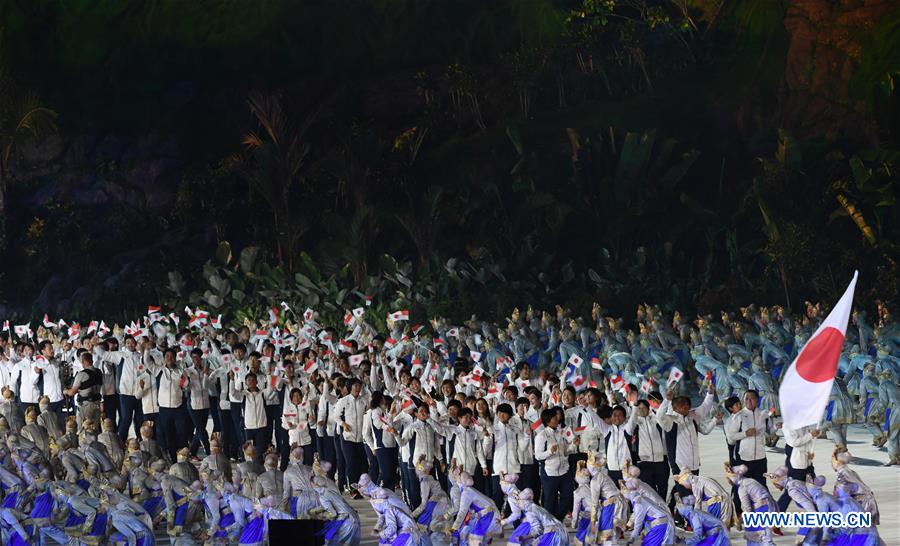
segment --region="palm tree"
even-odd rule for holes
[[[260,193],[270,208],[277,255],[280,263],[292,270],[296,246],[305,227],[297,222],[291,212],[291,193],[296,184],[306,177],[311,164],[308,158],[310,145],[304,140],[316,113],[311,114],[300,124],[295,123],[284,110],[280,94],[265,95],[260,93],[252,93],[248,100],[248,105],[259,126],[257,130],[249,132],[242,140],[247,154],[240,159],[239,168],[241,173],[248,181],[252,188]]]
[[[6,195],[11,171],[18,159],[21,145],[57,131],[56,119],[57,113],[43,105],[35,94],[21,90],[0,68],[0,216],[6,212]]]

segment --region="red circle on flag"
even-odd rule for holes
[[[844,337],[840,331],[832,327],[827,327],[820,333],[810,340],[803,348],[796,362],[796,371],[804,379],[810,382],[819,383],[831,380],[835,377]]]

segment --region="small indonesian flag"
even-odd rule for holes
[[[2,331],[9,331],[10,327],[9,321],[7,320],[6,319],[3,323],[3,326]]]
[[[684,374],[679,368],[673,367],[670,372],[669,378],[668,380],[668,384],[677,383],[681,379]]]
[[[215,318],[211,319],[211,323],[213,328],[216,329],[221,329],[222,325],[221,321],[222,315],[220,314]]]
[[[625,382],[623,378],[619,376],[612,376],[610,379],[610,385],[613,390],[619,390],[623,388],[625,384]]]
[[[435,348],[442,347],[445,345],[445,341],[441,338],[433,338],[433,344]]]
[[[269,317],[269,324],[277,324],[279,319],[279,309],[276,307],[270,307],[268,311]]]
[[[177,329],[178,325],[179,327],[180,320],[177,314],[173,312],[169,314],[169,318],[171,319]]]
[[[346,311],[343,317],[343,323],[344,325],[348,325],[352,322],[353,318],[352,312]]]
[[[30,331],[30,323],[23,325],[18,325],[14,326],[14,334],[20,337],[24,337],[28,335]]]
[[[779,390],[779,397],[784,428],[796,429],[809,425],[816,425],[821,421],[828,403],[841,352],[850,315],[858,273],[856,271],[849,285],[835,306],[803,347],[785,374]]]
[[[598,370],[602,370],[603,366],[602,362],[599,358],[595,357],[594,356],[591,360],[591,364],[592,368]]]
[[[158,306],[148,306],[148,309],[147,314],[150,316],[160,314],[161,310],[162,309]]]
[[[582,364],[583,360],[582,358],[575,354],[572,354],[567,363],[575,366],[579,366]]]
[[[574,430],[575,433],[580,434],[586,431],[588,427],[586,426],[579,426],[581,427],[576,427]]]
[[[413,335],[419,335],[419,334],[424,328],[424,326],[420,324],[415,324],[411,329]]]
[[[343,351],[348,353],[353,351],[353,344],[346,340],[341,340],[339,344],[339,349]]]
[[[488,389],[486,399],[491,399],[495,398],[499,400],[502,388],[502,383],[496,383]]]
[[[314,359],[309,359],[303,367],[303,372],[307,374],[311,374],[318,370],[318,364]]]
[[[384,343],[384,346],[388,349],[390,349],[396,346],[396,342],[397,341],[392,338],[387,338]]]
[[[396,322],[399,321],[409,321],[409,310],[401,310],[389,314],[388,318],[392,321]]]
[[[365,357],[365,355],[361,354],[357,354],[355,355],[351,355],[348,360],[349,360],[350,365],[355,366],[359,366],[363,361]]]
[[[366,306],[371,306],[373,300],[373,296],[369,295],[364,295],[363,297]]]
[[[56,323],[50,321],[48,314],[45,314],[43,318],[43,326],[46,328],[52,328],[56,326]]]
[[[360,319],[364,316],[365,312],[364,308],[360,307],[353,309],[352,313],[355,318]]]
[[[290,311],[290,308],[286,301],[282,301],[280,304],[280,305],[282,309],[285,313]]]
[[[410,399],[405,399],[407,400],[404,400],[401,406],[401,411],[406,411],[410,409],[410,408],[414,406],[414,402]]]
[[[482,357],[482,352],[472,351],[470,354],[472,358],[475,362],[480,362]]]

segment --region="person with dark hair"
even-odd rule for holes
[[[765,436],[770,429],[774,430],[767,410],[758,406],[759,396],[756,390],[747,390],[743,396],[743,407],[731,416],[726,429],[726,436],[734,441],[734,459],[747,467],[746,476],[756,480],[765,486],[767,467]]]
[[[571,507],[564,505],[563,499],[572,498],[573,483],[565,479],[568,469],[568,454],[576,449],[580,439],[576,435],[572,444],[567,442],[560,426],[560,412],[557,407],[544,410],[541,414],[541,421],[544,427],[537,435],[535,441],[535,458],[543,463],[540,476],[542,490],[541,503],[544,508],[558,519],[562,520]]]
[[[79,407],[78,416],[79,424],[87,419],[97,423],[100,417],[99,404],[101,397],[100,393],[102,385],[102,372],[93,366],[93,356],[87,351],[80,354],[80,361],[82,368],[74,377],[72,386],[67,392],[68,396],[75,397]]]
[[[436,459],[443,467],[444,463],[439,445],[439,438],[430,420],[430,411],[428,405],[422,404],[416,408],[416,418],[404,427],[399,442],[404,448],[403,462],[406,466],[405,470],[407,474],[407,496],[409,507],[413,509],[417,508],[421,501],[418,482],[415,478],[415,466],[420,459],[433,464]]]
[[[519,423],[512,420],[513,410],[509,404],[504,403],[497,406],[496,413],[497,418],[490,429],[486,429],[485,440],[485,450],[492,452],[492,463],[490,483],[490,495],[497,506],[503,506],[504,494],[501,488],[500,476],[507,474],[519,474],[521,470],[521,463],[519,459],[519,449],[520,439],[524,434]]]
[[[633,404],[632,415],[633,417],[626,426],[626,434],[631,435],[634,459],[641,471],[640,478],[654,488],[661,498],[665,498],[668,490],[669,471],[663,431],[654,412],[651,411],[649,402],[645,400],[639,400]]]
[[[528,420],[526,415],[530,406],[529,400],[524,396],[517,399],[515,407],[516,413],[513,417],[522,433],[519,437],[518,454],[520,464],[519,479],[516,485],[520,490],[527,488],[531,489],[540,497],[540,483],[538,469],[538,464],[534,457],[534,431],[532,427],[533,421]]]
[[[690,398],[683,396],[673,397],[673,391],[669,390],[657,413],[657,419],[665,434],[666,440],[668,462],[673,475],[679,475],[683,470],[687,470],[694,474],[699,474],[700,460],[698,433],[709,433],[700,427],[710,414],[715,404],[715,386],[710,384],[706,395],[702,404],[696,408],[691,408]],[[673,487],[670,503],[674,507],[674,493],[683,496],[691,493],[677,482]]]
[[[159,411],[159,423],[161,446],[170,456],[170,460],[174,461],[178,450],[187,446],[187,432],[188,424],[181,417],[184,401],[184,389],[187,385],[187,377],[182,369],[178,366],[176,352],[173,348],[165,349],[163,356],[164,367],[155,371],[153,381],[157,383]]]
[[[334,408],[334,416],[340,427],[341,436],[343,440],[341,446],[343,451],[347,485],[354,484],[359,481],[359,477],[363,472],[363,465],[367,460],[364,445],[363,429],[368,405],[366,397],[362,396],[362,384],[360,380],[354,377],[347,380],[346,385],[348,393],[338,401]],[[358,492],[354,492],[354,498],[358,497]]]
[[[296,387],[291,389],[282,409],[281,428],[287,431],[288,437],[287,447],[281,454],[282,465],[288,462],[290,451],[299,447],[302,451],[302,463],[308,466],[313,464],[313,449],[310,431],[310,422],[313,417],[310,412],[310,405],[308,401],[303,399],[303,393],[301,389]]]

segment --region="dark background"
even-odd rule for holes
[[[834,301],[857,267],[861,272],[858,303],[898,302],[898,119],[896,83],[900,68],[900,8],[892,1],[772,0],[456,0],[195,2],[6,0],[0,3],[4,206],[0,247],[0,314],[8,317],[47,312],[73,318],[129,316],[150,304],[197,305],[242,317],[259,317],[271,300],[287,299],[294,305],[356,306],[365,292],[381,306],[407,305],[426,313],[498,315],[514,305],[560,303],[587,310],[595,299],[614,312],[630,315],[641,301],[684,311],[716,311],[756,302],[802,308],[804,300]],[[38,105],[46,115],[23,128],[20,121]]]

